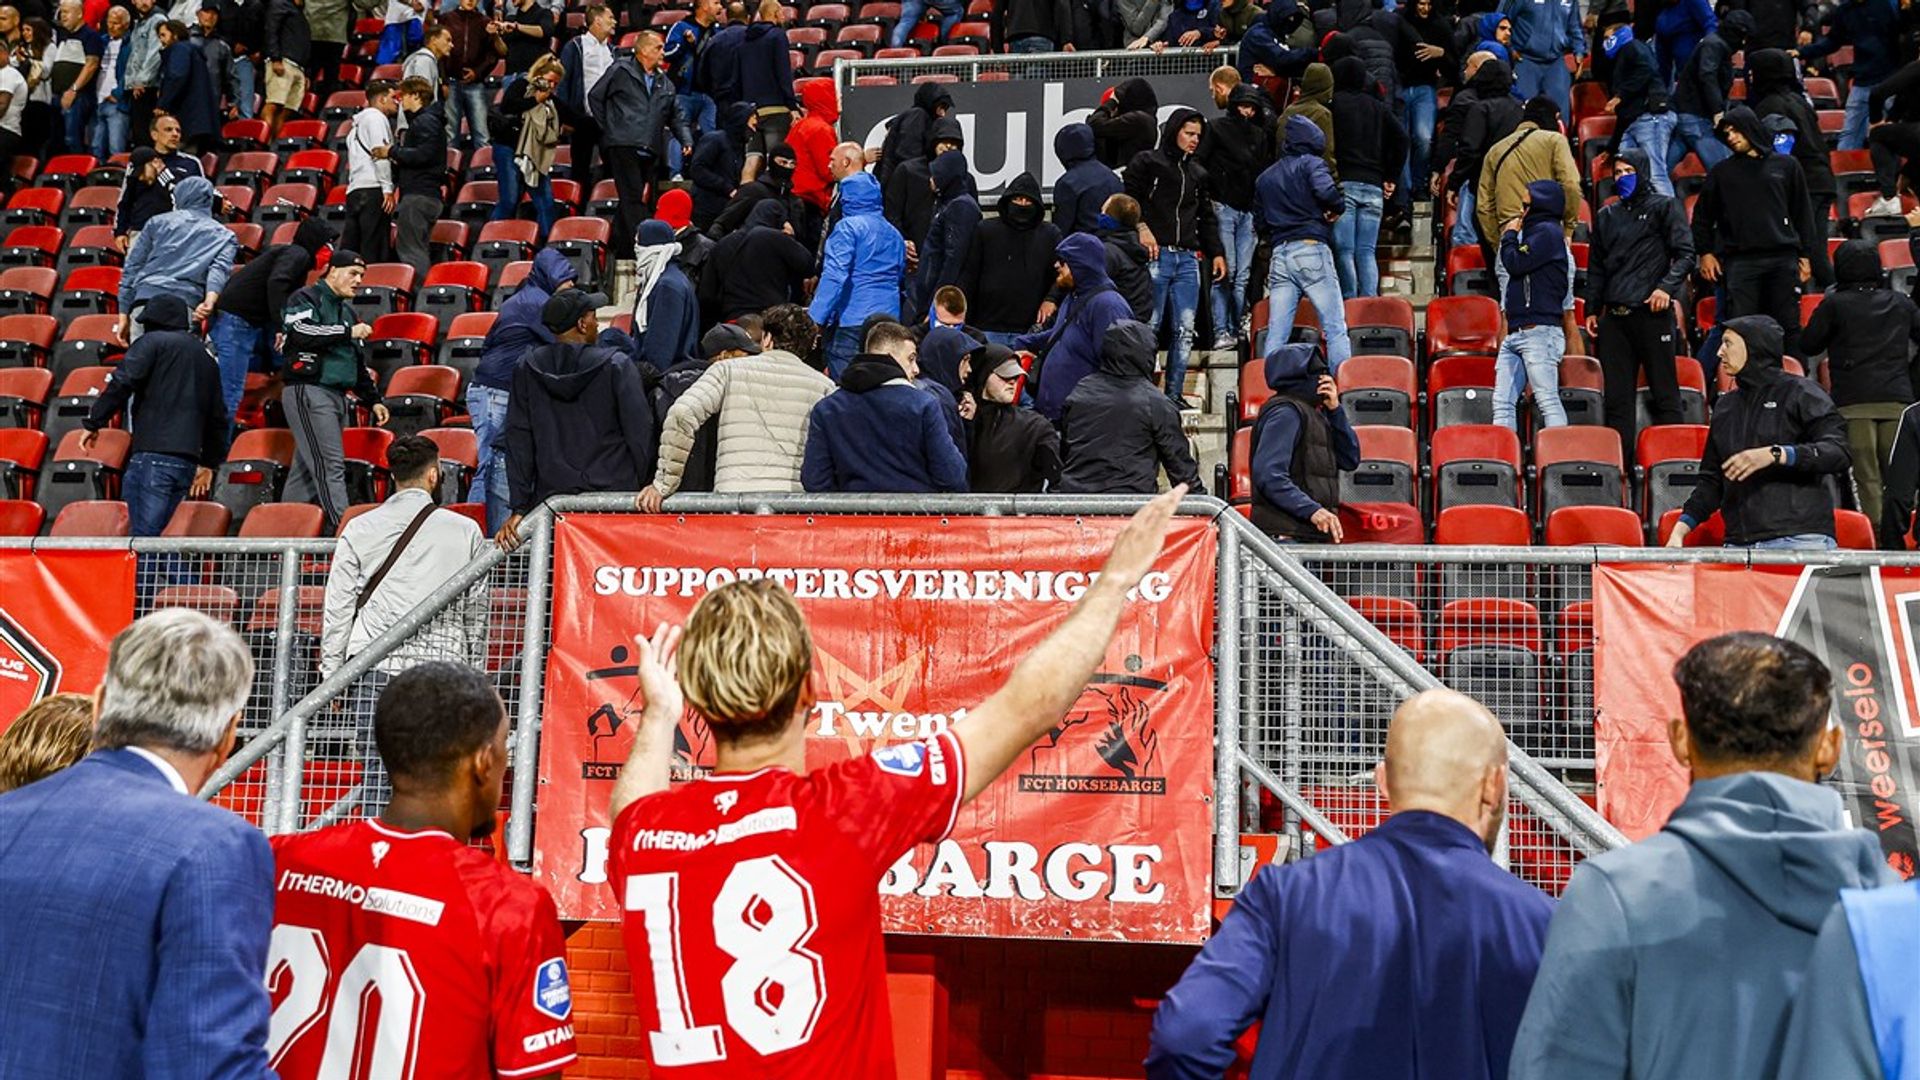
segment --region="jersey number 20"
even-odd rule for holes
[[[779,856],[767,856],[736,863],[711,905],[715,945],[735,960],[720,980],[727,1025],[762,1057],[801,1046],[810,1039],[826,998],[821,958],[804,947],[818,926],[812,886]],[[659,1065],[682,1066],[724,1061],[727,1052],[719,1025],[697,1026],[688,999],[680,938],[679,873],[634,874],[626,879],[625,909],[642,913],[661,1028],[649,1034],[653,1059]]]
[[[406,951],[371,943],[364,945],[340,973],[329,1004],[327,990],[333,974],[325,940],[317,930],[284,923],[273,928],[267,965],[267,983],[271,992],[287,992],[271,1015],[267,1051],[275,1068],[292,1045],[331,1012],[316,1080],[369,1080],[411,1077],[426,994]],[[376,1024],[371,1032],[362,1032],[369,997],[377,993],[379,1000]],[[355,1067],[367,1059],[367,1072],[356,1077]]]

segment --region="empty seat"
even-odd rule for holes
[[[317,505],[306,503],[269,502],[252,507],[238,534],[242,538],[315,539],[324,536],[324,514]]]
[[[386,427],[397,436],[413,434],[441,425],[458,411],[455,406],[461,382],[460,372],[452,368],[429,363],[396,369],[383,393],[390,414]]]
[[[80,447],[82,432],[71,431],[61,440],[53,460],[43,468],[36,498],[57,521],[60,509],[74,502],[119,498],[119,481],[129,454],[131,438],[127,432],[114,429],[102,429],[90,449]]]
[[[1600,545],[1605,546],[1642,546],[1645,541],[1643,523],[1632,510],[1618,506],[1583,505],[1563,507],[1552,512],[1547,518],[1545,539],[1548,546]]]
[[[1228,393],[1227,412],[1231,425],[1242,426],[1253,423],[1257,418],[1261,409],[1273,396],[1273,391],[1266,383],[1264,375],[1264,363],[1252,362],[1240,365],[1236,388]]]
[[[31,499],[36,494],[37,478],[45,460],[50,441],[42,431],[20,428],[0,429],[0,490],[8,499]]]
[[[73,230],[56,258],[56,269],[64,275],[80,266],[120,265],[124,258],[116,245],[111,227],[104,225],[83,225]]]
[[[1518,438],[1511,429],[1491,424],[1457,424],[1437,429],[1430,440],[1436,514],[1451,507],[1488,505],[1519,508],[1522,504],[1521,462]]]
[[[377,382],[385,386],[396,371],[402,367],[430,362],[440,327],[432,315],[414,312],[384,314],[374,321],[365,349],[366,363],[373,371]]]
[[[482,227],[471,254],[472,259],[485,265],[491,270],[514,262],[532,259],[538,227],[536,222],[519,220],[489,221]]]
[[[395,437],[391,431],[375,427],[348,427],[342,432],[342,445],[346,463],[346,484],[349,502],[355,504],[376,503],[384,499],[389,492],[391,481],[387,469],[386,451]]]
[[[1411,429],[1397,426],[1364,425],[1354,428],[1360,444],[1361,461],[1358,469],[1341,474],[1341,500],[1343,504],[1397,504],[1411,508],[1419,505],[1418,454],[1415,437]]]
[[[55,537],[125,537],[130,536],[130,520],[127,504],[118,500],[88,499],[62,503],[57,509],[49,505],[44,508],[55,516],[48,535]]]
[[[1454,245],[1448,250],[1446,264],[1446,288],[1448,296],[1484,296],[1492,291],[1494,279],[1491,269],[1486,264],[1484,254],[1478,246],[1471,244]]]
[[[573,262],[579,273],[578,285],[582,288],[596,289],[605,278],[607,253],[611,240],[611,228],[608,222],[599,217],[564,217],[554,224],[548,239],[548,246],[561,251]]]
[[[1481,598],[1455,601],[1442,608],[1437,648],[1441,656],[1441,678],[1451,687],[1480,701],[1503,722],[1512,738],[1528,750],[1540,749],[1542,735],[1541,656],[1542,638],[1539,612],[1531,604],[1515,599]]]
[[[368,266],[351,304],[362,319],[371,321],[391,313],[410,311],[415,285],[416,272],[412,266],[400,263],[376,263]]]
[[[1491,298],[1484,296],[1444,296],[1433,298],[1427,309],[1426,351],[1430,361],[1452,354],[1477,354],[1491,357],[1497,353],[1501,323],[1499,307]]]
[[[1708,430],[1705,425],[1653,425],[1639,432],[1636,449],[1636,466],[1641,478],[1643,515],[1650,521],[1659,521],[1668,510],[1682,507],[1698,483],[1700,459],[1705,449]]]
[[[50,311],[63,326],[69,325],[78,317],[90,314],[118,314],[118,296],[122,270],[119,266],[103,265],[78,267],[68,274]]]
[[[1877,548],[1873,524],[1865,514],[1854,510],[1836,509],[1835,514],[1835,534],[1838,547],[1845,550],[1874,550]]]
[[[53,373],[43,367],[0,369],[0,428],[16,428],[39,429],[52,388]]]
[[[0,246],[0,266],[28,266],[51,267],[65,240],[64,232],[59,227],[48,225],[22,225],[14,228],[7,234],[4,244]]]
[[[0,316],[0,368],[43,368],[50,360],[59,328],[56,320],[52,316],[41,314],[17,314]]]
[[[489,306],[497,311],[519,288],[525,281],[533,265],[531,260],[519,260],[499,267],[495,279],[495,283],[489,297]]]
[[[419,432],[434,442],[439,449],[442,478],[438,496],[443,505],[458,503],[465,497],[477,464],[477,437],[471,428],[454,428],[438,427]],[[485,531],[484,516],[481,521],[481,529]]]
[[[45,521],[45,510],[38,503],[21,499],[0,499],[0,536],[15,537],[32,537],[39,533]]]
[[[211,497],[230,510],[232,523],[244,530],[252,512],[260,506],[276,502],[279,498],[294,456],[293,434],[285,429],[256,429],[242,432],[234,438],[225,461],[216,470]]]
[[[4,211],[0,211],[0,221],[8,225],[52,225],[58,222],[66,200],[66,192],[58,188],[24,188],[15,191],[6,204]]]
[[[160,535],[167,537],[226,537],[231,521],[231,511],[217,501],[188,499],[180,502]]]
[[[59,283],[59,273],[50,267],[34,266],[12,266],[0,272],[0,314],[44,314],[49,311],[55,290]]]
[[[225,186],[239,185],[257,189],[266,185],[279,167],[280,155],[269,151],[244,151],[230,155],[216,178],[218,184]]]
[[[1490,425],[1493,421],[1493,390],[1495,378],[1495,362],[1491,356],[1471,355],[1454,355],[1441,358],[1432,365],[1428,373],[1427,388],[1428,409],[1435,430],[1457,424]]]
[[[1627,505],[1624,459],[1617,431],[1598,424],[1547,428],[1537,432],[1533,450],[1538,518],[1545,520],[1563,506],[1598,506],[1619,507]]]
[[[469,261],[437,262],[431,269],[413,305],[415,311],[433,316],[443,331],[460,315],[479,310],[485,302],[489,272],[485,264]]]
[[[1351,298],[1345,301],[1345,312],[1352,351],[1356,354],[1368,354],[1413,357],[1417,339],[1413,307],[1407,299],[1397,296]]]
[[[456,316],[448,328],[447,335],[440,348],[437,362],[460,372],[463,386],[469,385],[484,345],[486,336],[497,315],[492,310]]]
[[[340,167],[340,155],[334,151],[324,148],[301,150],[290,155],[280,170],[278,177],[279,181],[289,183],[308,183],[323,191],[331,187]]]
[[[126,348],[117,340],[117,316],[109,314],[80,315],[66,326],[61,340],[55,347],[50,365],[57,382],[76,368],[116,364]]]
[[[1416,381],[1412,361],[1401,355],[1354,355],[1341,365],[1337,377],[1342,405],[1353,425],[1383,425],[1413,428],[1418,422]]]
[[[75,191],[62,213],[59,224],[68,231],[87,225],[112,225],[117,213],[119,198],[118,186],[87,186]]]
[[[44,415],[42,429],[57,447],[69,432],[80,429],[95,400],[105,387],[111,369],[104,367],[78,368],[67,374],[61,381],[57,395]]]
[[[282,183],[269,186],[262,193],[252,216],[253,221],[266,229],[271,229],[284,222],[301,220],[311,215],[319,203],[319,193],[315,185],[306,183]]]
[[[1604,374],[1598,360],[1591,356],[1569,353],[1562,357],[1559,375],[1559,397],[1569,425],[1575,426],[1604,424]]]

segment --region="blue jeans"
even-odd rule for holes
[[[1430,184],[1430,154],[1437,121],[1437,99],[1435,86],[1416,85],[1403,88],[1402,95],[1409,140],[1408,162],[1402,176],[1408,183],[1404,185],[1414,192],[1427,192]]]
[[[485,502],[489,535],[496,534],[509,515],[509,490],[504,429],[509,397],[509,391],[473,384],[467,389],[467,404],[476,439],[477,466],[468,496],[468,501]]]
[[[1384,193],[1380,186],[1343,180],[1339,185],[1345,200],[1345,209],[1333,226],[1333,245],[1342,293],[1346,297],[1377,296],[1379,291],[1377,244],[1384,204]]]
[[[1012,39],[1007,46],[1009,52],[1016,54],[1031,54],[1048,53],[1056,51],[1056,46],[1052,41],[1038,36],[1029,35]]]
[[[1621,136],[1619,143],[1620,149],[1637,148],[1645,151],[1649,162],[1650,174],[1646,179],[1659,194],[1672,196],[1674,192],[1667,164],[1676,124],[1676,114],[1670,111],[1663,113],[1647,113],[1637,118]]]
[[[1856,83],[1851,86],[1845,102],[1845,118],[1837,149],[1866,149],[1869,124],[1869,111],[1870,87]]]
[[[1157,259],[1150,264],[1155,300],[1153,324],[1156,331],[1161,327],[1171,300],[1174,321],[1169,350],[1164,388],[1169,397],[1178,400],[1183,398],[1188,357],[1193,342],[1200,289],[1200,260],[1192,250],[1163,247]]]
[[[254,119],[257,109],[256,100],[258,70],[252,57],[237,57],[232,61],[231,76],[233,81],[231,89],[235,105],[242,119]]]
[[[261,365],[263,344],[270,352],[271,340],[262,329],[231,313],[217,312],[211,324],[209,338],[219,364],[223,397],[228,417],[232,420],[243,397],[247,373]]]
[[[74,107],[63,114],[65,151],[69,153],[88,153],[92,148],[92,140],[88,137],[97,100],[89,93],[76,94]]]
[[[860,352],[863,343],[861,324],[836,326],[826,342],[826,355],[829,376],[837,382],[854,356]]]
[[[513,160],[513,147],[493,143],[498,202],[492,215],[492,220],[507,220],[515,217],[523,186],[522,179]],[[544,245],[546,237],[557,217],[550,176],[543,177],[537,186],[526,188],[526,192],[535,209],[538,226],[538,243]]]
[[[712,97],[701,93],[678,93],[677,100],[679,110],[689,126],[696,141],[703,135],[717,129],[717,104]],[[681,174],[685,149],[676,138],[670,138],[668,156],[670,172],[676,175]]]
[[[1212,318],[1216,338],[1234,338],[1238,336],[1242,319],[1247,313],[1246,295],[1257,243],[1254,212],[1237,210],[1216,201],[1213,206],[1228,268],[1228,281],[1215,284],[1212,290]]]
[[[489,90],[483,83],[467,84],[455,82],[451,84],[446,102],[448,145],[476,147],[490,142],[486,117]],[[464,142],[459,138],[461,117],[466,119],[468,134]]]
[[[1476,201],[1472,186],[1468,184],[1461,187],[1458,191],[1456,220],[1449,235],[1452,246],[1477,246],[1479,240],[1475,223],[1475,211]]]
[[[95,157],[103,161],[116,154],[129,152],[130,118],[125,103],[109,102],[100,106],[94,127],[93,148]]]
[[[1521,57],[1516,61],[1514,94],[1523,100],[1544,94],[1555,102],[1563,119],[1571,118],[1570,97],[1571,75],[1561,57],[1543,61]]]
[[[907,44],[913,31],[923,17],[925,11],[929,6],[940,14],[939,41],[945,43],[953,27],[963,19],[964,7],[941,0],[904,0],[901,7],[901,14],[893,30],[890,42],[891,47],[901,47]]]
[[[122,481],[122,495],[128,507],[131,534],[136,537],[159,536],[178,505],[188,494],[197,467],[196,462],[166,454],[136,453],[129,459]]]
[[[1678,164],[1689,149],[1698,157],[1703,167],[1708,170],[1731,155],[1731,150],[1714,135],[1710,118],[1677,112],[1673,140],[1669,148],[1667,162],[1669,169]]]
[[[1511,331],[1503,340],[1497,357],[1493,401],[1493,422],[1517,431],[1517,405],[1523,387],[1531,387],[1535,406],[1545,427],[1565,426],[1568,422],[1558,391],[1558,370],[1565,351],[1565,335],[1560,326],[1543,325]]]
[[[1319,317],[1330,374],[1334,374],[1352,353],[1334,259],[1327,244],[1297,239],[1275,244],[1268,274],[1269,325],[1267,340],[1271,348],[1286,343],[1290,336],[1296,308],[1303,295],[1312,303]]]
[[[1834,537],[1817,533],[1804,533],[1773,538],[1756,542],[1749,547],[1754,550],[1821,550],[1830,551],[1836,549],[1838,543]],[[1726,547],[1736,547],[1740,545],[1727,544]]]

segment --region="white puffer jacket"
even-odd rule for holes
[[[718,415],[715,491],[719,493],[798,492],[810,412],[814,404],[835,389],[832,381],[788,351],[770,350],[762,354],[716,362],[674,404],[665,417],[659,462],[653,486],[665,497],[677,491],[696,433],[709,418]]]

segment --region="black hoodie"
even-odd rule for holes
[[[1106,200],[1122,191],[1122,182],[1114,170],[1095,158],[1096,140],[1091,127],[1087,123],[1066,124],[1054,136],[1054,153],[1064,170],[1055,182],[1053,189],[1054,207],[1052,219],[1064,234],[1092,230]]]
[[[1178,132],[1189,122],[1200,121],[1203,141],[1207,122],[1195,109],[1176,108],[1162,127],[1159,147],[1136,154],[1130,161],[1124,175],[1125,192],[1140,202],[1142,219],[1160,246],[1197,251],[1210,258],[1223,253],[1210,197],[1206,198],[1208,174],[1193,155],[1178,149]]]
[[[875,170],[883,189],[895,170],[909,161],[925,160],[929,157],[933,141],[930,137],[932,124],[940,118],[939,110],[944,108],[950,111],[954,104],[951,92],[947,86],[937,83],[924,83],[916,88],[911,106],[888,121],[880,159]]]
[[[1453,172],[1449,176],[1448,187],[1456,191],[1464,184],[1477,181],[1486,156],[1493,145],[1513,132],[1522,121],[1523,104],[1510,93],[1514,80],[1510,69],[1503,61],[1492,59],[1484,62],[1476,72],[1469,85],[1476,95],[1464,115],[1455,151]]]
[[[745,161],[745,149],[749,134],[748,124],[755,108],[749,103],[734,103],[721,110],[721,122],[718,129],[700,136],[685,172],[692,185],[693,212],[691,220],[695,226],[705,229],[718,218],[738,188]]]
[[[561,494],[638,491],[653,479],[656,455],[655,422],[643,378],[631,360],[616,350],[593,345],[558,342],[535,349],[515,370],[505,425],[511,509],[524,515],[550,496]]]
[[[1742,256],[1789,256],[1812,259],[1814,244],[1824,243],[1824,233],[1816,228],[1804,173],[1792,158],[1772,152],[1770,136],[1751,109],[1738,104],[1725,112],[1721,127],[1738,130],[1759,153],[1735,153],[1710,169],[1692,216],[1696,252],[1724,258]]]
[[[1621,158],[1633,166],[1639,178],[1633,198],[1613,201],[1600,209],[1593,226],[1588,279],[1588,310],[1597,316],[1602,305],[1635,306],[1642,305],[1657,287],[1678,301],[1695,263],[1692,235],[1681,201],[1654,191],[1650,182],[1650,163],[1645,151],[1631,147],[1620,152]]]
[[[1236,210],[1251,212],[1257,207],[1254,191],[1255,179],[1278,157],[1274,123],[1264,94],[1251,85],[1240,84],[1231,91],[1225,112],[1206,126],[1196,157],[1207,173],[1212,198]],[[1244,119],[1239,112],[1244,106],[1254,109],[1252,119]]]
[[[1186,483],[1196,495],[1205,492],[1180,419],[1178,407],[1152,383],[1157,343],[1153,329],[1132,319],[1112,323],[1104,335],[1099,369],[1082,379],[1066,399],[1061,423],[1064,466],[1059,490],[1068,493],[1121,494],[1154,494],[1158,489],[1158,475],[1164,465],[1170,484]]]
[[[1035,410],[989,400],[984,392],[990,373],[1014,355],[1002,345],[988,345],[973,358],[967,388],[975,402],[974,416],[968,427],[968,457],[969,489],[975,493],[1032,494],[1059,485],[1061,468],[1059,432]]]
[[[1094,131],[1096,157],[1110,168],[1119,169],[1128,164],[1138,154],[1152,149],[1156,146],[1158,105],[1157,94],[1145,79],[1133,78],[1120,83],[1109,98],[1094,109],[1087,121]]]
[[[1749,356],[1736,378],[1736,389],[1721,396],[1714,406],[1697,485],[1683,508],[1683,516],[1697,525],[1717,510],[1722,514],[1729,545],[1745,546],[1769,539],[1802,534],[1834,535],[1834,477],[1845,474],[1851,463],[1845,422],[1824,390],[1808,379],[1787,374],[1782,367],[1782,330],[1770,316],[1756,315],[1727,319],[1721,326],[1742,338]],[[1743,450],[1782,446],[1783,458],[1743,481],[1728,481],[1721,472],[1724,461]]]
[[[698,293],[704,311],[716,313],[721,320],[732,320],[744,314],[757,313],[797,298],[802,281],[814,270],[813,253],[781,228],[788,222],[782,201],[767,198],[753,206],[744,227],[717,242],[704,267]]]
[[[1756,115],[1762,119],[1776,115],[1787,117],[1795,126],[1795,135],[1792,156],[1801,166],[1811,196],[1832,199],[1838,192],[1824,137],[1819,128],[1817,116],[1808,101],[1793,60],[1786,52],[1774,48],[1747,53],[1747,99]]]
[[[127,407],[131,398],[131,454],[158,453],[188,460],[208,469],[218,466],[226,457],[231,419],[223,398],[220,369],[205,341],[189,331],[189,311],[184,300],[163,294],[148,302],[143,313],[144,330],[109,376],[105,387],[92,403],[82,427],[97,432]]]
[[[1676,77],[1671,106],[1677,112],[1712,119],[1726,110],[1733,79],[1733,55],[1741,51],[1753,29],[1753,17],[1743,10],[1727,13],[1717,30],[1704,36]]]
[[[968,323],[983,330],[1000,333],[1024,333],[1032,330],[1039,305],[1045,299],[1054,280],[1053,253],[1061,232],[1045,218],[1046,211],[1039,182],[1031,173],[1022,172],[1008,186],[997,204],[998,217],[982,221],[974,232],[962,267],[960,284],[968,299]],[[1015,197],[1021,197],[1026,206],[1015,205]]]
[[[320,251],[334,242],[336,235],[332,226],[316,216],[301,221],[291,243],[271,246],[232,274],[216,305],[216,311],[235,315],[256,327],[277,329],[288,298],[303,287]]]
[[[1800,337],[1800,347],[1809,357],[1823,351],[1828,353],[1832,398],[1837,406],[1913,402],[1915,398],[1910,358],[1912,345],[1920,341],[1920,312],[1911,299],[1887,287],[1876,243],[1855,238],[1842,243],[1833,259],[1837,282],[1811,314]]]
[[[1379,187],[1398,177],[1407,155],[1407,134],[1388,106],[1374,91],[1374,81],[1366,64],[1356,57],[1343,57],[1332,65],[1335,90],[1331,107],[1336,137],[1338,175],[1340,179]]]
[[[936,203],[931,183],[930,158],[923,156],[905,162],[895,169],[883,186],[883,213],[908,242],[918,246],[923,244],[935,213]],[[930,124],[927,142],[928,149],[941,142],[949,142],[964,150],[964,134],[958,121],[949,115]],[[970,172],[968,178],[969,189],[976,192]]]

